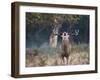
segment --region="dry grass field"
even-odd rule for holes
[[[62,64],[61,62],[60,53],[60,49],[59,48],[53,49],[43,49],[37,48],[31,49],[33,48],[27,48],[26,51],[26,67],[30,67],[45,66],[54,66],[69,65],[80,65],[89,64],[89,46],[86,44],[80,44],[76,45],[78,44],[73,44],[72,46],[71,53],[69,57],[68,64]]]

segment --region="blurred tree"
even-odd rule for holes
[[[65,31],[66,31],[72,34],[72,33],[74,34],[76,29],[76,31],[79,30],[78,40],[81,42],[84,42],[89,43],[89,16],[87,15],[81,15],[65,14],[57,14],[41,13],[33,13],[27,12],[26,15],[26,42],[27,44],[25,45],[31,45],[31,47],[33,43],[35,46],[35,44],[39,46],[40,45],[44,42],[47,42],[49,38],[50,34],[51,33],[54,26],[54,23],[55,19],[58,25],[59,23],[59,33],[61,33]],[[75,36],[73,37],[72,35],[74,41],[75,37]],[[77,42],[77,39],[76,40]],[[37,43],[39,44],[36,44]]]

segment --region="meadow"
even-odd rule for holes
[[[68,62],[68,64],[63,64],[62,65],[60,56],[61,52],[60,54],[60,48],[59,47],[51,49],[52,48],[26,48],[26,67],[30,67],[45,66],[54,66],[69,65],[80,65],[89,64],[89,45],[88,44],[84,44],[80,43],[82,44],[72,44],[71,51]]]

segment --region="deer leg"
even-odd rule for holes
[[[67,66],[69,63],[69,57],[66,57],[67,61]]]
[[[63,60],[64,65],[66,65],[66,57],[64,57]]]
[[[64,62],[64,57],[61,57],[61,64],[65,63]]]

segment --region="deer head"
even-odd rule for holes
[[[62,40],[69,40],[69,34],[67,32],[63,32],[61,36],[62,38]]]

